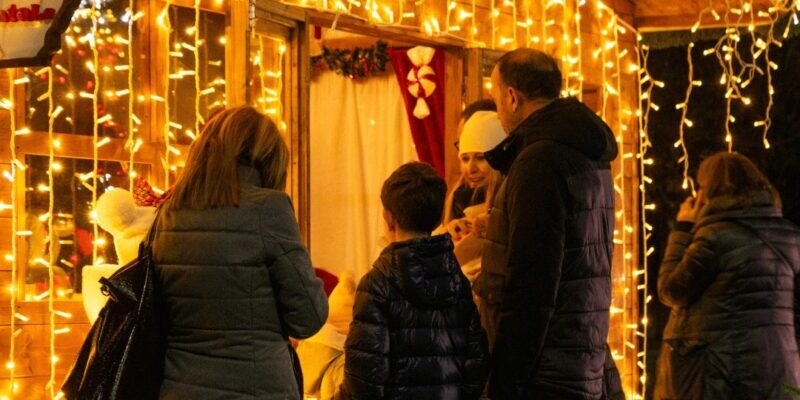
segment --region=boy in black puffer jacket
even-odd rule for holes
[[[430,165],[415,162],[402,165],[384,183],[381,194],[388,237],[392,243],[384,249],[372,268],[361,280],[356,293],[353,319],[345,346],[345,377],[338,397],[348,399],[408,399],[467,400],[480,398],[488,373],[488,358],[487,343],[471,293],[470,285],[454,256],[452,242],[447,235],[430,237],[430,233],[439,225],[447,186]]]

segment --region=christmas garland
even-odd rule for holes
[[[389,58],[387,49],[388,45],[386,42],[378,41],[375,46],[364,48],[347,49],[343,50],[336,49],[332,50],[323,46],[323,54],[310,58],[314,76],[326,68],[339,74],[352,79],[365,79],[376,74],[385,72],[385,68]]]

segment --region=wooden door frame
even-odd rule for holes
[[[445,63],[445,87],[448,94],[458,92],[457,96],[445,95],[445,130],[444,134],[445,178],[448,183],[454,182],[459,173],[459,165],[458,156],[452,149],[451,144],[457,140],[458,136],[457,129],[464,104],[464,91],[466,87],[464,79],[465,68],[466,42],[447,35],[437,36],[430,36],[416,31],[394,26],[377,26],[355,17],[312,10],[308,10],[308,16],[309,26],[319,26],[330,29],[335,24],[335,29],[394,42],[398,41],[414,46],[424,46],[435,47],[444,51]]]
[[[289,104],[284,105],[291,107],[291,124],[293,128],[290,140],[292,148],[292,188],[288,188],[293,198],[303,241],[310,248],[310,229],[311,225],[310,198],[312,191],[310,184],[310,128],[310,88],[311,78],[310,51],[314,25],[330,28],[336,23],[336,29],[386,40],[399,41],[413,45],[433,46],[443,50],[445,57],[445,83],[448,93],[458,93],[458,96],[445,96],[445,139],[444,143],[446,178],[449,183],[459,175],[458,155],[448,146],[457,140],[457,128],[464,103],[465,42],[447,36],[433,37],[417,32],[390,26],[376,26],[354,17],[335,14],[284,4],[274,0],[250,0],[248,17],[252,20],[248,29],[265,32],[265,27],[258,21],[268,21],[297,33],[292,36],[291,68],[284,72],[294,74]],[[235,4],[247,0],[233,0],[231,12],[242,9]],[[235,15],[231,15],[231,20],[236,21]],[[249,52],[244,50],[245,57]]]
[[[310,37],[307,10],[270,0],[250,0],[248,10],[248,44],[244,54],[249,58],[250,34],[275,35],[288,39],[287,44],[290,58],[286,60],[288,67],[284,72],[286,79],[287,101],[283,106],[290,111],[290,118],[287,122],[291,152],[290,166],[291,186],[286,188],[293,200],[302,240],[306,246],[310,249],[310,142],[310,68]],[[244,102],[249,103],[249,90]],[[245,71],[245,83],[250,79]]]

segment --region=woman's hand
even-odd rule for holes
[[[483,248],[485,241],[475,235],[475,231],[470,234],[463,236],[462,240],[455,243],[454,252],[456,258],[462,266],[475,259],[481,257]]]
[[[681,205],[677,217],[677,222],[686,222],[695,223],[699,212],[705,204],[705,203],[702,191],[698,193],[697,197],[687,197]]]
[[[475,233],[480,238],[485,238],[488,229],[489,215],[488,213],[482,213],[475,217],[473,221],[473,225]]]
[[[467,219],[463,218],[461,219],[451,220],[447,225],[447,231],[451,236],[454,242],[458,242],[465,236],[472,232],[472,222]]]

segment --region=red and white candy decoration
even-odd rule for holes
[[[422,119],[430,115],[430,109],[424,99],[432,95],[436,88],[436,84],[434,80],[435,73],[432,67],[428,65],[432,60],[436,50],[433,48],[421,46],[417,46],[408,50],[407,54],[409,58],[414,66],[409,72],[407,76],[407,80],[409,84],[408,90],[417,100],[413,113],[415,117]]]

